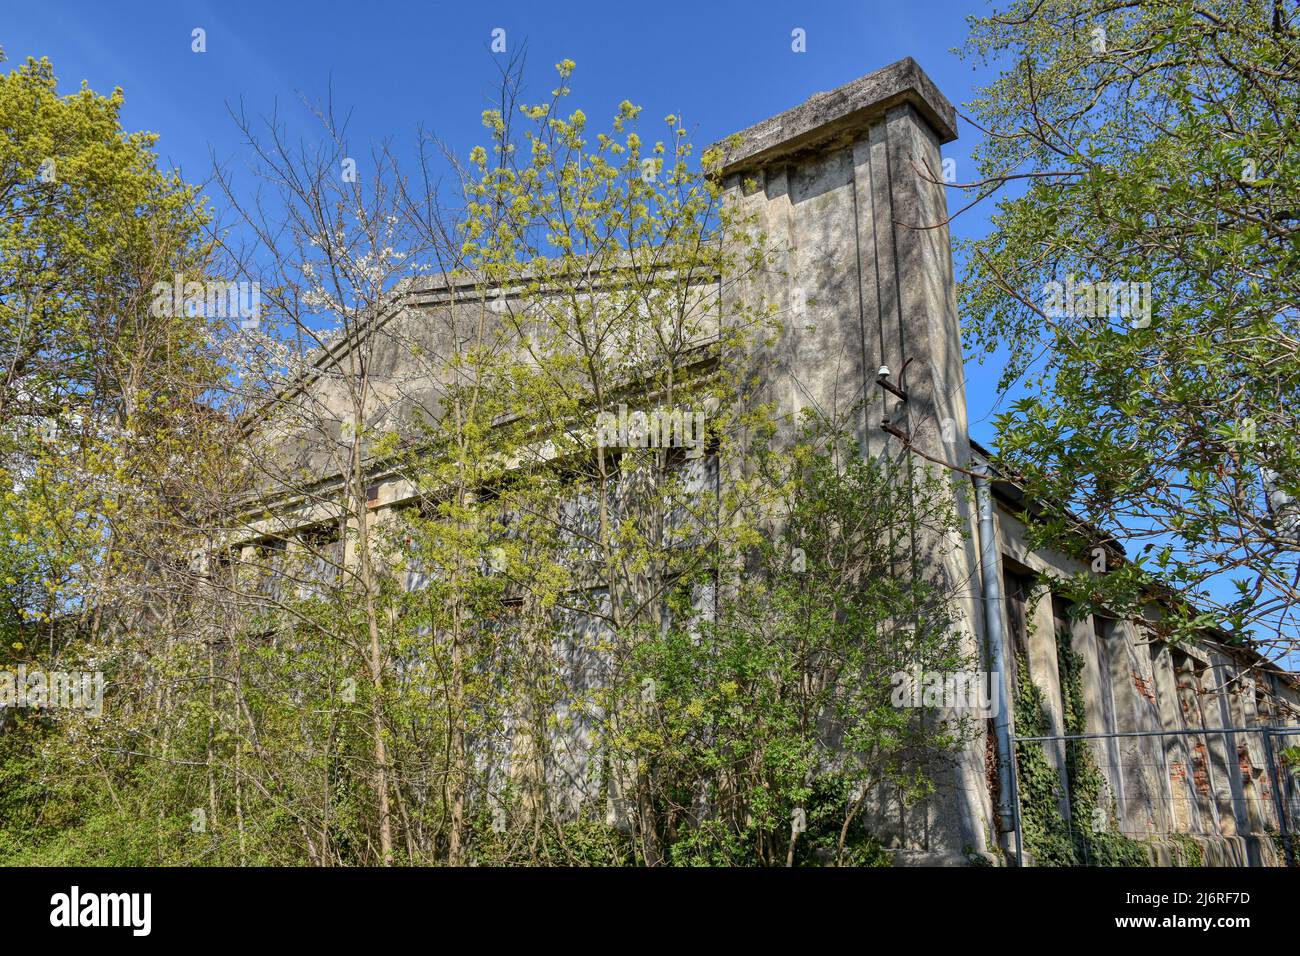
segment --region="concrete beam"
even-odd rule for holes
[[[786,161],[802,153],[824,151],[837,145],[853,143],[873,123],[882,119],[891,108],[909,103],[924,118],[942,144],[956,139],[956,111],[916,62],[908,57],[831,91],[815,94],[802,104],[739,132],[738,142],[730,148],[723,141],[724,161],[722,173],[726,176],[758,167],[778,159]]]

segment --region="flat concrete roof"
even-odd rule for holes
[[[723,175],[739,172],[840,139],[851,139],[852,135],[879,119],[893,106],[911,104],[934,130],[942,144],[957,139],[955,109],[913,59],[907,57],[831,91],[815,94],[802,104],[740,131],[738,145],[728,150],[725,142],[718,144],[724,148]]]

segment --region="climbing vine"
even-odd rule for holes
[[[1173,843],[1176,860],[1176,865],[1187,867],[1200,867],[1204,865],[1204,850],[1194,837],[1189,834],[1179,833],[1169,834],[1169,839]]]
[[[1109,829],[1116,815],[1106,779],[1096,765],[1087,740],[1065,741],[1066,794],[1062,794],[1062,779],[1039,743],[1017,743],[1024,846],[1035,864],[1042,866],[1149,866],[1152,858],[1146,845]],[[1063,629],[1057,633],[1057,656],[1063,705],[1063,727],[1066,735],[1086,733],[1085,709],[1082,679],[1084,659],[1071,648],[1069,632]],[[1050,732],[1044,715],[1042,691],[1030,677],[1027,662],[1018,654],[1017,671],[1022,674],[1014,704],[1018,737],[1044,736]],[[1069,820],[1061,813],[1061,796],[1068,796]]]
[[[1089,742],[1085,740],[1066,741],[1066,770],[1070,788],[1071,832],[1076,861],[1082,865],[1119,866],[1148,866],[1151,861],[1147,846],[1113,831],[1109,826],[1116,818],[1114,803],[1107,780],[1096,765]],[[1063,704],[1063,724],[1066,735],[1087,733],[1083,684],[1084,658],[1073,650],[1068,629],[1057,631],[1057,656]]]
[[[1040,743],[1022,742],[1016,744],[1021,808],[1021,824],[1025,849],[1035,864],[1045,866],[1068,866],[1076,863],[1067,823],[1060,812],[1061,780],[1056,770],[1049,761]],[[1040,736],[1049,733],[1044,715],[1042,691],[1030,677],[1026,660],[1022,655],[1017,655],[1017,672],[1022,675],[1014,700],[1014,718],[1017,735],[1024,737]]]

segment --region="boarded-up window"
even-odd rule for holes
[[[1021,662],[1029,663],[1028,619],[1029,603],[1033,594],[1035,583],[1032,575],[1018,573],[1009,569],[1004,569],[1004,597],[1006,605],[1010,658],[1007,663],[1010,670],[1010,683],[1013,694],[1018,686],[1018,671]]]

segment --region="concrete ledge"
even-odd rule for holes
[[[930,124],[942,144],[956,139],[956,111],[916,62],[908,57],[831,91],[816,94],[803,104],[765,120],[739,133],[739,143],[731,149],[724,148],[723,176],[733,174],[808,150],[820,148],[838,139],[848,141],[895,106],[909,103]]]
[[[1269,836],[1252,833],[1234,836],[1189,834],[1188,838],[1200,848],[1203,867],[1247,867],[1252,866],[1275,867],[1285,866],[1285,861]],[[1183,847],[1174,841],[1166,838],[1153,838],[1148,841],[1149,852],[1153,864],[1159,866],[1186,866]]]

